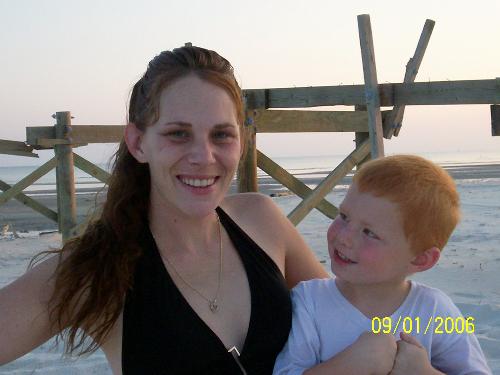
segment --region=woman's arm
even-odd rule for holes
[[[0,365],[10,362],[32,350],[46,341],[57,333],[50,325],[47,303],[53,291],[53,282],[51,278],[57,266],[58,257],[56,256],[44,261],[10,284],[0,290]]]

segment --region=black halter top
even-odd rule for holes
[[[287,340],[291,324],[291,305],[289,292],[284,279],[279,269],[273,261],[222,209],[217,208],[221,223],[227,232],[243,263],[249,284],[251,296],[251,314],[248,330],[238,363],[217,336],[194,311],[176,287],[164,266],[149,227],[145,227],[145,235],[143,239],[143,253],[136,266],[132,288],[127,292],[123,316],[122,365],[123,375],[147,374],[152,375],[181,374],[243,374],[240,364],[248,375],[272,374],[275,359]]]

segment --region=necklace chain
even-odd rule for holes
[[[218,300],[218,296],[222,282],[223,260],[223,251],[221,233],[221,226],[220,219],[217,213],[216,214],[218,226],[219,248],[219,264],[218,283],[214,298],[210,299],[208,298],[195,288],[181,276],[173,264],[169,261],[168,257],[162,257],[169,265],[176,275],[186,286],[197,294],[206,301],[208,302],[209,309],[212,313],[216,313],[219,308]]]

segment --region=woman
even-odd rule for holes
[[[291,309],[288,290],[301,280],[328,276],[292,225],[270,199],[257,193],[226,195],[242,153],[242,125],[244,119],[241,94],[230,63],[215,52],[196,47],[183,47],[162,53],[151,61],[145,74],[134,86],[129,107],[129,123],[117,154],[106,201],[100,218],[91,224],[83,235],[68,242],[56,257],[52,257],[0,291],[0,363],[6,363],[31,350],[63,330],[67,351],[71,353],[90,352],[101,346],[115,374],[240,373],[270,374],[276,357],[288,337],[291,317]]]

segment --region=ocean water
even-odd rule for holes
[[[288,156],[284,157],[276,156],[271,158],[277,163],[295,176],[307,175],[309,177],[324,177],[340,163],[347,155],[307,155],[292,157]],[[450,168],[463,166],[467,166],[491,164],[500,164],[500,151],[496,152],[465,152],[443,153],[419,153],[418,155],[425,157],[445,167]],[[2,166],[0,169],[0,180],[12,185],[16,183],[35,170],[38,166]],[[42,177],[33,184],[24,190],[29,195],[33,195],[50,190],[55,190],[56,176],[55,169]],[[77,189],[88,188],[97,190],[105,184],[75,167],[75,181]],[[258,177],[262,178],[268,175],[258,168]],[[98,164],[103,169],[108,171],[108,164]]]

